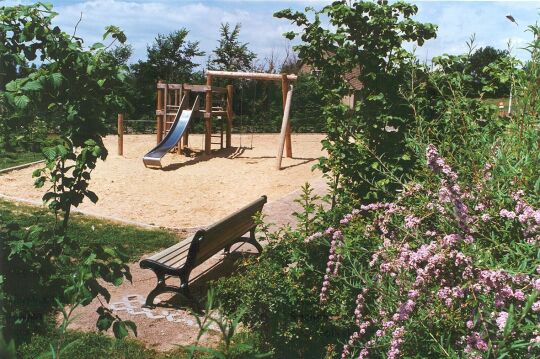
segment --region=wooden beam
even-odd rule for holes
[[[226,107],[227,115],[226,140],[226,148],[231,148],[232,144],[231,138],[232,134],[233,119],[234,115],[233,110],[233,85],[227,85],[227,109]]]
[[[157,88],[160,89],[166,89],[177,90],[181,90],[182,88],[182,84],[170,84],[160,81],[159,81],[157,85]]]
[[[281,171],[281,166],[284,146],[286,141],[287,130],[289,123],[289,118],[291,106],[293,88],[292,84],[287,92],[287,96],[285,102],[285,109],[283,114],[282,125],[281,129],[279,142],[278,153],[276,159],[276,168]]]
[[[251,72],[241,72],[223,71],[219,71],[209,70],[206,72],[208,77],[209,76],[227,78],[233,78],[250,79],[261,80],[282,81],[282,74],[274,74]],[[289,81],[294,81],[298,80],[296,75],[285,75]]]
[[[285,139],[286,155],[288,158],[292,158],[292,145],[291,130],[291,126],[289,121],[287,121],[286,135]],[[289,81],[287,75],[283,74],[282,77],[282,93],[283,107],[284,113],[286,110],[287,101],[289,89]]]
[[[165,114],[163,115],[162,124],[162,131],[161,138],[164,139],[162,138],[166,135],[167,129],[167,114],[168,96],[169,98],[168,90],[168,86],[165,86],[164,90],[163,99],[163,107],[165,111]]]
[[[117,121],[118,142],[118,155],[121,156],[123,155],[123,136],[124,132],[123,119],[123,114],[118,114]]]
[[[212,93],[211,89],[212,83],[212,76],[207,74],[207,86],[210,88],[206,91],[205,106],[205,112],[204,116],[205,126],[205,152],[208,156],[211,152],[211,147],[212,125],[211,121],[212,113],[211,114],[212,107]]]
[[[163,107],[163,91],[159,86],[163,83],[160,81],[158,81],[157,97],[156,102],[156,121],[157,141],[158,145],[162,140],[162,131],[163,133],[162,125],[163,121],[162,120],[162,115],[158,114],[158,111],[162,111],[165,112],[165,109]]]
[[[226,88],[211,86],[206,85],[202,85],[184,84],[184,89],[186,89],[195,92],[205,92],[209,90],[210,90],[215,93],[226,93],[227,89]]]

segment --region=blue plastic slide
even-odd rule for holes
[[[182,110],[181,106],[177,113],[174,121],[169,131],[162,141],[154,148],[146,154],[143,158],[144,165],[147,167],[157,167],[161,168],[161,158],[170,151],[173,147],[177,145],[190,123],[194,112],[198,110],[199,102],[199,98],[198,95],[191,110]],[[182,98],[182,103],[188,99]]]

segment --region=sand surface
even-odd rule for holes
[[[259,134],[253,136],[245,135],[233,135],[232,142],[233,148],[219,150],[219,145],[214,145],[212,155],[200,154],[202,135],[190,135],[190,144],[194,152],[191,157],[175,154],[168,154],[162,159],[163,169],[159,170],[145,168],[142,162],[143,155],[155,145],[155,135],[125,135],[124,140],[124,156],[117,156],[117,136],[108,136],[104,140],[110,154],[105,162],[100,162],[92,175],[90,189],[97,193],[99,200],[95,205],[87,201],[79,207],[86,213],[117,218],[171,228],[191,228],[209,225],[262,195],[267,195],[270,203],[275,201],[297,189],[306,182],[318,181],[321,176],[320,172],[310,170],[319,156],[323,155],[320,142],[325,136],[320,134],[305,134],[293,135],[293,158],[284,158],[281,171],[275,170],[278,134]],[[0,194],[37,201],[41,199],[43,189],[34,189],[31,174],[35,166],[0,175]]]

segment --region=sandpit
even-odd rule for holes
[[[202,135],[190,135],[190,144],[196,153],[192,158],[176,154],[167,154],[162,161],[163,169],[159,170],[145,168],[142,162],[143,155],[156,144],[156,135],[124,135],[124,156],[116,155],[117,136],[107,136],[104,140],[110,154],[105,162],[99,163],[92,176],[90,189],[99,194],[98,204],[83,203],[80,207],[85,213],[143,223],[169,228],[194,228],[204,226],[216,221],[262,195],[267,195],[269,202],[275,201],[297,189],[306,182],[317,181],[321,176],[320,171],[312,171],[312,167],[323,153],[321,147],[322,134],[293,134],[293,158],[284,158],[282,171],[275,170],[275,159],[278,141],[278,134],[234,135],[232,139],[233,148],[219,150],[219,145],[214,145],[212,154],[208,156],[200,153]],[[40,202],[44,189],[34,189],[31,174],[36,166],[0,175],[0,194]]]

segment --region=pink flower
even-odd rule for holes
[[[516,290],[514,293],[514,298],[520,301],[524,301],[525,299],[525,294],[520,290]]]
[[[475,206],[475,210],[478,211],[483,211],[485,209],[485,205],[481,203],[479,203]]]
[[[516,217],[516,213],[512,211],[509,211],[505,209],[501,209],[499,213],[500,217],[510,219],[515,219]]]
[[[317,232],[305,238],[305,242],[308,243],[314,240],[315,239],[322,237],[324,235],[320,232]]]
[[[540,277],[539,279],[535,279],[532,284],[533,284],[534,289],[538,291],[540,291]]]
[[[532,310],[535,312],[540,312],[540,301],[535,301],[537,302],[534,302],[532,306]]]
[[[488,346],[487,344],[482,338],[478,332],[473,332],[468,336],[466,338],[467,345],[477,350],[484,351],[488,350]]]
[[[408,228],[413,228],[419,225],[421,221],[421,220],[413,215],[409,215],[405,217],[405,227]]]
[[[398,357],[400,353],[400,349],[399,349],[404,341],[403,338],[405,331],[403,327],[398,327],[393,333],[390,345],[390,349],[387,354],[387,358],[390,359],[394,359]]]
[[[508,317],[508,313],[504,311],[501,311],[496,319],[496,323],[498,327],[501,332],[505,329]]]
[[[487,222],[491,220],[491,216],[489,214],[485,213],[486,214],[482,214],[481,219],[483,222]]]

